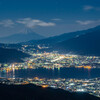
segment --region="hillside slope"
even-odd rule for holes
[[[98,30],[100,30],[100,26],[99,26],[85,30],[78,31],[74,32],[65,33],[57,36],[47,38],[39,40],[32,40],[27,42],[21,43],[23,44],[27,44],[36,45],[40,44],[44,45],[42,44],[46,45],[50,45],[51,46],[57,43],[69,40],[80,36],[84,34]]]
[[[23,62],[22,58],[29,57],[31,56],[27,54],[17,50],[13,49],[8,49],[0,48],[0,63],[6,63],[19,62]]]
[[[80,36],[76,38],[71,39],[67,41],[68,40],[59,43],[55,45],[53,49],[56,50],[58,50],[60,52],[67,53],[71,52],[77,54],[93,55],[95,55],[100,56],[100,29],[92,32],[90,32],[88,33]]]
[[[98,98],[94,96],[90,95],[86,93],[71,93],[67,91],[65,91],[61,89],[60,89],[44,88],[30,84],[28,85],[6,85],[0,84],[0,99],[3,100],[100,100],[100,98]]]

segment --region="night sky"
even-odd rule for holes
[[[51,36],[57,35],[73,31],[81,30],[91,28],[89,27],[94,27],[100,24],[100,0],[0,0],[0,37],[7,36],[12,34],[21,33],[25,33],[23,32],[27,29],[30,29],[34,31],[35,32],[48,37]]]

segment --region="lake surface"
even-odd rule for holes
[[[100,69],[95,69],[97,68],[89,70],[88,69],[78,68],[64,68],[56,69],[52,70],[52,69],[39,68],[37,69],[22,69],[13,71],[8,73],[2,72],[0,72],[0,77],[5,77],[9,78],[7,77],[23,78],[31,78],[35,77],[46,78],[75,78],[79,79],[92,78],[100,77]]]

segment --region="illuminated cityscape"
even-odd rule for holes
[[[88,79],[60,79],[62,78],[54,79],[48,79],[35,77],[33,78],[25,78],[27,79],[23,78],[25,79],[21,78],[0,78],[0,83],[5,84],[12,85],[10,84],[18,85],[23,84],[21,85],[30,84],[35,84],[43,87],[44,88],[50,87],[53,88],[59,88],[72,92],[85,92],[89,93],[98,97],[100,97],[100,78]]]
[[[64,68],[69,68],[73,67],[78,68],[84,68],[89,70],[95,68],[100,68],[100,57],[92,56],[82,56],[78,55],[62,54],[55,53],[51,52],[53,53],[34,53],[30,55],[33,55],[29,58],[24,59],[25,62],[23,63],[13,63],[9,64],[9,63],[0,64],[0,71],[3,71],[8,72],[13,70],[24,69],[29,69],[27,68],[31,69],[42,68],[50,69],[59,68],[57,69]]]
[[[44,53],[30,53],[32,56],[29,58],[24,59],[25,62],[23,63],[11,63],[0,64],[0,71],[5,73],[9,73],[13,71],[13,72],[17,70],[24,69],[35,69],[42,68],[54,70],[55,68],[59,70],[61,69],[59,68],[80,68],[78,69],[83,68],[88,70],[95,69],[99,69],[100,62],[100,58],[95,56],[82,56],[78,55],[64,54],[59,54],[55,52],[50,53],[46,53],[46,52]],[[96,96],[100,97],[100,78],[96,78],[88,79],[89,78],[84,79],[80,79],[66,78],[68,79],[62,78],[55,78],[57,79],[51,78],[53,79],[47,78],[40,78],[36,77],[32,78],[16,78],[15,76],[11,78],[0,78],[0,82],[4,84],[16,84],[14,85],[22,84],[22,85],[31,83],[34,84],[41,86],[44,88],[49,87],[55,88],[59,88],[70,91],[75,92],[86,92]]]

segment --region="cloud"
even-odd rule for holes
[[[63,19],[57,18],[53,19],[50,19],[56,21],[61,21]]]
[[[88,11],[89,10],[95,9],[93,8],[95,7],[88,5],[87,5],[83,7],[83,9]]]
[[[100,11],[100,7],[90,6],[92,5],[87,5],[82,8],[86,11],[93,10]]]
[[[94,24],[100,25],[100,20],[88,20],[84,21],[78,20],[76,22],[81,25],[85,25]]]
[[[91,24],[97,22],[95,21],[89,20],[85,21],[77,20],[76,22],[81,25],[86,25]]]
[[[41,20],[29,18],[22,18],[24,19],[20,19],[16,21],[16,22],[20,24],[24,24],[26,27],[30,28],[34,28],[36,26],[48,27],[49,26],[55,26],[55,23],[49,22],[45,22]]]
[[[13,27],[14,23],[12,20],[8,19],[6,20],[4,20],[0,22],[0,25],[4,27],[11,27],[9,28]]]

